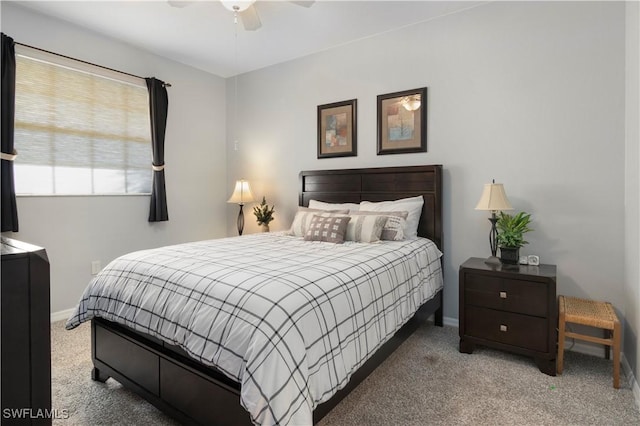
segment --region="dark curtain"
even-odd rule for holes
[[[168,105],[168,97],[164,82],[154,78],[145,78],[149,93],[151,126],[151,130],[153,162],[153,178],[150,207],[149,222],[168,221],[168,214],[165,185],[164,160],[164,145]]]
[[[18,219],[14,181],[13,162],[11,157],[14,153],[15,84],[16,71],[15,48],[13,39],[1,33],[1,72],[2,76],[1,91],[1,150],[2,154],[0,183],[1,189],[1,232],[9,231],[18,232]]]

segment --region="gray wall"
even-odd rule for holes
[[[238,125],[235,129],[230,116],[234,110],[233,79],[228,79],[228,189],[236,178],[249,178],[258,197],[265,195],[270,203],[276,203],[276,218],[271,229],[287,229],[296,210],[299,170],[427,164],[444,164],[445,316],[455,321],[458,316],[457,268],[467,257],[489,255],[487,213],[474,210],[484,184],[494,179],[503,183],[514,208],[533,213],[535,229],[522,253],[539,255],[543,263],[558,264],[558,293],[611,301],[620,310],[624,305],[625,74],[625,3],[561,2],[493,2],[476,8],[239,76],[238,81]],[[428,86],[428,153],[376,156],[376,95],[423,86]],[[358,98],[358,157],[316,159],[316,105]],[[228,208],[228,235],[235,235],[236,210]],[[258,232],[255,221],[247,220],[246,232]],[[239,150],[233,150],[234,131],[237,135]]]
[[[2,31],[16,41],[141,76],[154,76],[172,84],[169,90],[169,108],[165,151],[169,222],[148,224],[149,196],[33,197],[17,197],[20,231],[12,237],[46,247],[51,263],[51,309],[53,313],[71,308],[76,304],[91,277],[91,260],[100,260],[103,265],[118,256],[134,250],[225,235],[226,198],[225,131],[225,81],[221,78],[145,52],[55,19],[47,17],[7,2],[2,2]]]

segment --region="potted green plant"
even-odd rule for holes
[[[502,212],[501,211],[496,224],[498,230],[497,241],[500,251],[500,258],[502,263],[511,264],[517,264],[519,259],[519,248],[528,243],[524,238],[524,234],[533,230],[529,225],[531,222],[531,214],[520,212],[514,215]]]
[[[266,201],[266,199],[263,195],[263,199],[259,206],[254,206],[253,211],[257,219],[257,223],[262,227],[262,232],[269,232],[269,223],[274,219],[273,215],[275,206],[269,206]]]

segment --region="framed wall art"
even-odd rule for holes
[[[348,156],[357,156],[357,127],[356,118],[357,100],[354,99],[346,101],[317,106],[317,113],[318,138],[317,155],[318,158],[324,158]]]
[[[377,96],[377,127],[378,155],[419,152],[427,152],[427,87],[381,95]]]

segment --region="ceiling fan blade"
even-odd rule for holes
[[[302,6],[308,8],[312,6],[315,2],[314,0],[310,0],[306,1],[306,0],[295,1],[291,0],[290,2],[299,6]]]
[[[197,0],[167,0],[168,4],[173,7],[179,8],[183,8],[197,2]]]
[[[256,8],[252,5],[244,11],[240,12],[239,15],[245,30],[252,31],[259,29],[261,26],[261,22],[258,15]]]

